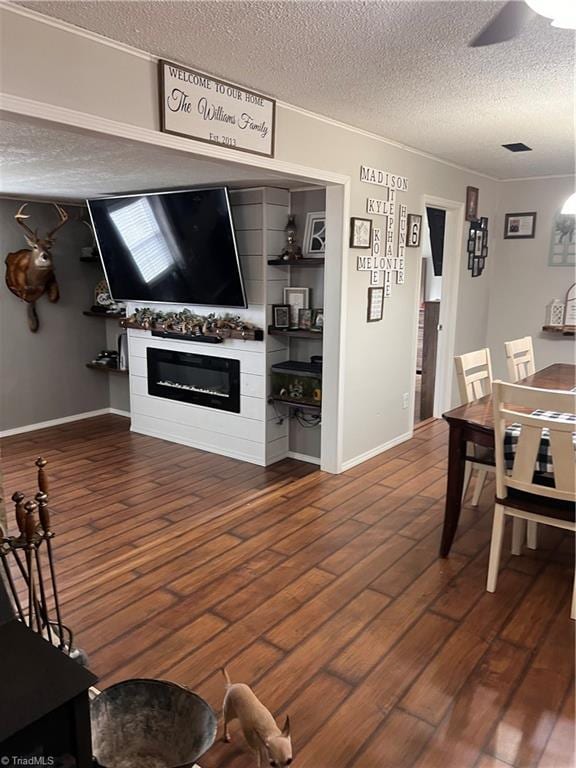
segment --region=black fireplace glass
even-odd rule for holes
[[[193,353],[187,353],[148,347],[147,355],[148,391],[151,395],[236,413],[240,413],[240,364],[237,360]]]

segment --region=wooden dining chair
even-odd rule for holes
[[[466,405],[492,393],[492,372],[490,350],[487,348],[454,357],[461,402]],[[488,472],[494,472],[493,456],[477,446],[471,446],[467,453],[472,453],[474,458],[467,456],[462,499],[465,497],[473,469],[477,473],[472,501],[472,506],[477,506],[483,487]]]
[[[576,488],[576,456],[573,433],[576,429],[576,422],[558,417],[567,414],[576,414],[576,393],[537,389],[495,381],[493,385],[493,396],[496,472],[496,498],[486,591],[493,593],[496,589],[506,515],[513,518],[512,554],[520,554],[527,523],[550,525],[575,532]],[[545,485],[535,473],[541,447],[543,429],[548,430],[549,452],[552,461],[553,475]],[[511,470],[507,470],[505,451],[506,428],[512,424],[521,425]],[[576,618],[576,584],[572,599],[571,618]],[[545,412],[542,417],[529,412],[537,409]]]
[[[527,336],[522,338],[505,342],[505,347],[509,379],[513,384],[535,373],[535,367],[533,345],[531,336]]]

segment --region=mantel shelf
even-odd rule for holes
[[[86,363],[86,367],[93,370],[120,375],[128,375],[128,370],[124,369],[114,368],[109,366],[92,363],[88,362],[90,363]]]
[[[300,259],[284,260],[280,258],[270,259],[268,261],[268,265],[275,266],[313,267],[317,267],[324,266],[325,261],[325,257],[317,257],[309,258],[305,257]]]
[[[542,327],[542,331],[549,333],[561,334],[565,336],[574,336],[576,331],[576,326],[572,325],[556,326],[546,325]]]
[[[279,336],[289,338],[313,339],[322,340],[323,336],[323,333],[310,330],[294,329],[278,329],[272,326],[269,326],[268,331],[269,335]]]
[[[97,317],[103,319],[108,319],[121,320],[126,318],[126,313],[104,313],[96,312],[89,310],[85,310],[87,311],[83,311],[83,315],[90,317]]]

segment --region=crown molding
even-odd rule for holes
[[[500,179],[501,182],[506,183],[518,182],[531,181],[537,181],[557,179],[576,179],[576,174],[559,174],[557,175],[551,175],[537,176],[523,177]]]

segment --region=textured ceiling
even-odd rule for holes
[[[504,3],[500,2],[453,0],[444,1],[256,0],[119,1],[115,0],[25,1],[23,5],[144,50],[243,84],[286,101],[500,178],[572,173],[574,169],[574,32],[552,28],[542,16],[531,22],[518,39],[495,46],[472,49],[466,45]],[[534,152],[513,155],[499,145],[519,141],[529,144]]]
[[[225,183],[231,186],[246,186],[264,183],[284,186],[302,186],[301,180],[292,181],[270,172],[243,166],[195,159],[192,155],[161,147],[65,128],[41,121],[10,117],[0,112],[0,156],[3,160],[0,175],[0,194],[6,196],[65,199],[77,199],[114,193]]]

